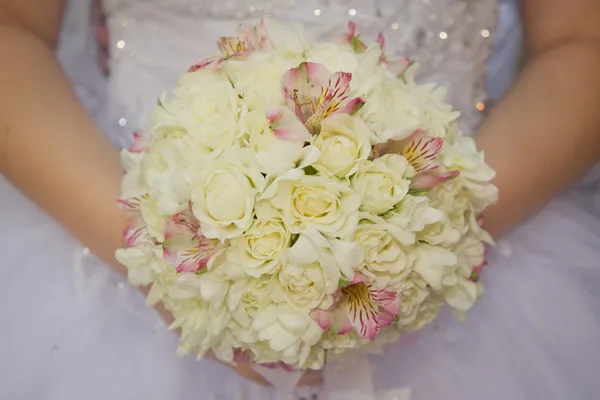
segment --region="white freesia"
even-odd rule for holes
[[[428,225],[436,223],[443,219],[444,215],[442,211],[431,207],[429,198],[424,196],[416,196],[408,194],[393,209],[384,215],[385,219],[389,222],[406,230],[412,232],[420,232]]]
[[[421,307],[425,300],[429,297],[430,293],[424,280],[419,274],[413,272],[400,282],[394,285],[394,287],[398,292],[400,299],[400,307],[398,315],[398,325],[405,326],[411,324],[414,322]]]
[[[334,233],[340,237],[345,237],[351,234],[355,228],[358,221],[357,211],[360,204],[360,196],[354,193],[348,183],[327,177],[315,175],[306,175],[303,170],[295,169],[278,176],[271,185],[266,189],[261,198],[270,200],[273,205],[281,211],[283,220],[288,230],[295,234],[310,228],[318,229],[323,232]]]
[[[372,280],[376,286],[384,288],[397,281],[401,280],[410,273],[414,259],[411,246],[415,243],[415,237],[413,233],[391,224],[382,218],[363,213],[362,218],[352,239],[361,246],[364,252],[364,262],[359,271]]]
[[[431,286],[435,290],[441,290],[444,278],[449,274],[453,275],[456,269],[457,259],[456,255],[451,251],[438,247],[424,244],[415,245],[415,255],[416,257],[413,270],[421,276],[427,284]]]
[[[320,152],[319,159],[312,165],[316,170],[325,175],[341,178],[346,178],[355,173],[358,169],[359,163],[365,160],[369,157],[371,152],[369,127],[361,120],[357,117],[346,114],[337,114],[329,117],[321,122],[321,130],[318,136],[314,140],[313,144]]]
[[[286,59],[279,54],[271,53],[255,53],[247,59],[241,60],[231,60],[226,64],[225,69],[232,82],[234,82],[235,89],[251,107],[255,106],[260,107],[279,105],[284,103],[283,91],[281,84],[281,79],[273,79],[274,76],[283,76],[284,72],[290,68],[297,66],[297,63]]]
[[[309,49],[306,55],[306,60],[309,62],[318,63],[324,65],[330,72],[343,72],[354,73],[358,66],[357,55],[350,49],[340,45],[332,43],[322,43],[313,46]]]
[[[353,178],[352,183],[353,188],[362,196],[361,211],[369,212],[375,214],[382,214],[390,210],[403,199],[408,192],[410,183],[410,179],[415,172],[404,157],[396,154],[388,154],[362,165]]]
[[[191,197],[193,213],[202,225],[202,233],[209,238],[215,238],[221,241],[238,236],[251,225],[254,212],[254,207],[256,196],[263,188],[265,183],[264,178],[252,163],[248,153],[243,151],[230,151],[200,172],[196,180],[197,186]]]
[[[173,91],[174,98],[162,97],[158,106],[151,115],[151,132],[158,138],[174,133],[185,132],[210,149],[216,149],[221,151],[231,145],[233,141],[238,135],[238,117],[241,101],[225,74],[216,74],[208,70],[201,70],[185,74],[180,80],[177,87]]]
[[[355,272],[363,262],[364,258],[364,254],[362,249],[358,243],[344,241],[337,239],[326,237],[315,230],[309,230],[299,236],[296,242],[286,254],[290,262],[297,265],[309,265],[317,263],[323,267],[325,276],[328,279],[326,283],[326,289],[327,293],[333,293],[341,279],[350,281],[354,278]]]
[[[258,336],[260,340],[268,342],[272,350],[283,352],[289,348],[301,345],[303,342],[311,345],[316,344],[322,335],[322,331],[309,315],[308,313],[295,310],[285,304],[271,305],[262,310],[253,322],[252,328],[260,333]]]
[[[231,284],[227,291],[226,300],[227,306],[232,315],[233,319],[240,324],[240,329],[247,332],[247,334],[257,334],[248,332],[253,320],[258,314],[272,303],[270,299],[270,287],[271,285],[269,277],[255,278],[241,279],[236,281]]]
[[[465,136],[458,136],[455,140],[453,144],[448,146],[442,154],[441,158],[444,166],[449,170],[461,170],[457,181],[465,188],[466,195],[477,213],[483,211],[488,205],[492,204],[498,200],[498,189],[490,182],[495,176],[495,171],[488,166],[484,159],[484,154],[476,149],[475,141],[471,137]]]
[[[272,130],[267,115],[267,109],[258,109],[247,113],[243,119],[243,129],[247,130],[244,139],[247,143],[247,146],[253,154],[259,167],[260,171],[268,175],[281,173],[295,167],[295,163],[302,151],[305,142],[297,140],[288,140],[277,137]]]

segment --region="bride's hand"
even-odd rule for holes
[[[261,386],[268,386],[270,385],[268,381],[253,369],[251,364],[242,364],[238,365],[230,364],[221,361],[212,355],[207,355],[207,357],[212,359],[231,369],[240,376],[241,376]],[[319,386],[322,382],[322,375],[321,371],[309,371],[300,379],[298,386]],[[173,321],[171,313],[165,309],[162,303],[158,303],[155,308],[161,317],[167,324],[171,324]]]

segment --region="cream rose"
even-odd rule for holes
[[[417,314],[413,322],[405,328],[407,332],[412,332],[420,330],[426,325],[433,321],[437,316],[441,308],[444,304],[443,299],[437,296],[430,296],[425,302],[421,304],[417,312]]]
[[[367,159],[370,155],[370,129],[363,121],[356,117],[346,114],[337,114],[329,117],[321,121],[321,130],[318,136],[314,140],[313,144],[320,152],[319,158],[312,166],[321,173],[330,176],[334,176],[338,178],[346,178],[357,172],[359,163]]]
[[[327,309],[333,304],[333,294],[337,288],[332,289],[328,283],[333,280],[326,275],[327,270],[318,263],[307,264],[299,266],[288,262],[278,273],[271,278],[272,282],[272,299],[278,303],[285,303],[297,310],[307,312],[317,307]]]
[[[419,274],[427,284],[435,290],[441,290],[443,284],[449,277],[454,277],[456,271],[457,257],[453,252],[437,246],[433,246],[425,244],[420,244],[415,247],[415,253],[416,259],[414,264],[413,271]]]
[[[375,214],[382,214],[390,210],[403,199],[408,192],[410,183],[410,178],[415,172],[404,157],[396,154],[388,154],[362,165],[352,179],[352,185],[357,192],[362,196],[361,211],[369,212]]]
[[[414,258],[411,247],[415,240],[414,234],[388,223],[382,218],[373,216],[363,213],[362,218],[357,227],[353,241],[359,244],[364,252],[364,261],[360,270],[365,275],[378,287],[385,288],[393,282],[401,280],[410,273]]]
[[[231,241],[231,250],[227,253],[228,260],[234,263],[248,275],[254,277],[259,277],[266,274],[272,274],[281,268],[282,258],[284,252],[290,244],[291,235],[286,229],[281,219],[276,217],[272,219],[256,219],[245,233],[241,236]]]
[[[345,237],[352,233],[358,221],[357,211],[360,203],[360,196],[354,194],[348,183],[323,176],[306,175],[303,170],[298,169],[289,171],[277,177],[260,198],[269,199],[273,205],[281,211],[283,221],[286,227],[293,235],[310,228],[316,229],[340,237]]]
[[[192,194],[192,210],[196,218],[200,221],[202,233],[207,237],[222,240],[237,237],[251,225],[254,212],[255,199],[257,195],[263,188],[265,183],[264,178],[252,163],[250,154],[241,150],[227,153],[201,171],[195,181],[198,185]]]

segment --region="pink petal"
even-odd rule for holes
[[[415,62],[409,58],[403,57],[403,58],[391,60],[386,60],[387,69],[396,76],[399,77]]]
[[[319,326],[322,330],[329,331],[332,325],[333,314],[331,311],[317,309],[312,311],[310,315],[313,319]]]
[[[222,244],[216,239],[209,239],[195,231],[185,224],[178,223],[171,221],[166,224],[164,233],[165,239],[162,244],[163,248],[163,255],[164,259],[176,268],[177,272],[197,272],[205,268],[213,256],[220,252],[227,244]]]
[[[333,321],[331,331],[332,333],[342,335],[347,333],[353,330],[353,326],[345,307],[343,307],[336,310],[333,317]]]
[[[363,283],[367,282],[367,279],[363,274],[359,273],[355,273],[355,275],[353,279],[350,283],[350,285],[356,284],[359,283]]]
[[[137,197],[132,197],[134,198],[119,199],[118,202],[123,208],[124,209],[129,212],[139,212],[140,208],[141,200],[141,198]]]
[[[195,72],[201,69],[215,69],[221,65],[223,63],[224,59],[223,57],[211,57],[200,61],[190,67],[189,66],[188,72]]]
[[[348,22],[348,30],[344,37],[344,42],[350,45],[356,53],[361,53],[365,51],[367,47],[359,38],[359,34],[356,23],[352,22]]]
[[[364,105],[366,101],[362,98],[359,97],[352,99],[339,109],[336,113],[340,113],[353,115],[359,111]]]
[[[388,289],[376,289],[370,288],[371,295],[373,299],[378,305],[380,307],[380,311],[383,310],[392,317],[390,318],[395,318],[397,314],[400,307],[400,299],[396,291]]]
[[[133,247],[144,242],[150,237],[147,229],[145,225],[139,220],[137,220],[125,229],[124,235],[125,243],[127,247]]]
[[[438,159],[443,143],[443,138],[426,136],[423,130],[417,130],[413,135],[406,140],[401,153],[413,167],[416,172],[427,172],[435,169],[439,166]]]
[[[267,118],[269,119],[271,128],[276,137],[286,140],[299,141],[310,141],[311,136],[306,127],[290,109],[286,107],[274,107],[267,110]]]
[[[322,91],[324,86],[326,86],[329,80],[330,73],[325,66],[317,63],[303,62],[296,68],[292,68],[285,73],[282,79],[283,92],[288,104],[295,112],[302,123],[306,122],[315,112],[315,108],[314,99],[318,98]]]
[[[149,151],[150,139],[146,136],[137,131],[133,133],[134,139],[133,143],[128,150],[129,152],[134,153],[144,153]]]
[[[378,307],[371,297],[368,287],[363,283],[352,285],[345,289],[348,296],[347,301],[347,313],[354,329],[358,332],[361,337],[373,340],[379,332],[380,328],[378,322]]]
[[[431,173],[421,173],[417,175],[412,179],[411,183],[410,188],[414,190],[429,190],[442,183],[456,177],[460,174],[460,171],[452,171],[444,172],[439,174]]]
[[[385,39],[383,35],[383,33],[379,33],[377,38],[377,42],[381,50],[383,50],[385,45]]]
[[[238,364],[238,365],[251,363],[253,358],[251,352],[247,350],[237,349],[235,349],[233,359],[234,363]]]
[[[392,325],[395,317],[384,311],[380,311],[378,320],[380,328],[384,328],[388,327]]]

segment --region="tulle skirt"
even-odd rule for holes
[[[486,290],[483,299],[474,307],[466,324],[445,313],[420,334],[390,346],[383,355],[372,356],[373,381],[381,393],[401,387],[411,389],[413,400],[597,399],[600,391],[600,285],[600,194],[592,189],[578,188],[556,199],[536,216],[498,244],[483,275]],[[63,230],[2,180],[0,186],[1,253],[0,270],[0,325],[3,329],[0,350],[0,399],[98,399],[226,399],[276,399],[275,392],[248,383],[215,362],[176,357],[177,336],[166,329],[155,313],[144,305],[143,298],[124,281],[88,254]]]

